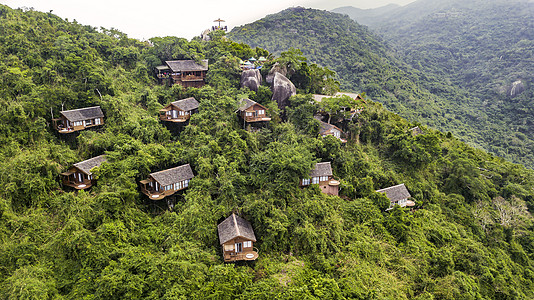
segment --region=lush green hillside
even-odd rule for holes
[[[214,35],[212,42],[192,41],[171,37],[151,39],[151,45],[129,39],[120,33],[67,22],[51,14],[14,10],[0,5],[0,127],[0,299],[476,299],[528,299],[534,297],[534,237],[531,214],[526,209],[534,206],[534,172],[470,147],[451,136],[423,127],[426,134],[414,137],[407,131],[414,125],[371,101],[353,122],[337,124],[347,130],[349,142],[343,146],[335,137],[319,138],[317,121],[311,116],[318,109],[309,95],[300,94],[292,99],[283,123],[265,85],[256,93],[239,89],[239,59],[270,54]],[[218,223],[234,210],[253,223],[260,255],[255,263],[223,264],[216,228]],[[140,193],[136,182],[152,172],[189,162],[196,176],[186,191],[175,198],[176,205],[171,213],[164,203],[153,203]],[[162,60],[179,58],[210,59],[209,85],[199,89],[156,86],[150,70]],[[68,109],[100,104],[106,117],[104,127],[68,138],[54,134],[50,126],[50,107],[56,117],[62,105]],[[94,170],[99,183],[90,190],[75,192],[62,189],[58,175],[73,163],[105,153],[109,162]],[[157,112],[166,103],[193,95],[200,103],[200,111],[181,132],[171,132],[158,121]],[[298,183],[318,161],[331,161],[335,176],[341,180],[341,197],[327,196],[314,186],[300,190]],[[255,132],[244,131],[235,113],[240,97],[248,96],[268,106],[273,119],[267,127]],[[405,182],[419,209],[413,212],[398,207],[387,213],[388,199],[373,190]],[[308,68],[293,51],[275,60],[296,62],[302,90],[310,90],[312,81],[327,71],[317,66]]]
[[[289,46],[300,49],[312,61],[336,71],[343,89],[355,91],[364,91],[374,99],[384,104],[391,110],[411,120],[422,122],[440,130],[452,132],[468,143],[488,150],[513,161],[522,163],[530,167],[534,166],[534,141],[527,129],[532,124],[523,117],[531,113],[532,105],[527,105],[532,97],[530,91],[512,101],[522,103],[519,107],[522,111],[515,114],[515,110],[505,111],[499,115],[490,110],[511,100],[494,102],[480,97],[461,86],[457,86],[448,76],[442,75],[449,70],[434,74],[411,67],[400,61],[400,53],[391,51],[380,38],[365,27],[357,24],[345,16],[324,11],[299,8],[292,8],[247,25],[233,29],[230,35],[232,39],[265,48],[276,53],[283,51]],[[429,63],[438,64],[439,58],[428,58]],[[528,64],[528,60],[523,60],[521,64]],[[412,56],[416,57],[418,52],[414,51]],[[447,43],[447,39],[443,39],[442,43]]]
[[[375,18],[366,18],[363,13],[347,8],[335,9],[336,12],[344,13],[370,27],[384,37],[396,50],[399,55],[414,68],[446,79],[459,89],[466,90],[475,101],[468,103],[469,110],[478,110],[478,122],[487,126],[490,130],[485,138],[488,142],[487,149],[505,157],[516,152],[516,160],[532,167],[532,149],[534,149],[534,123],[532,119],[534,104],[534,17],[534,3],[530,1],[515,0],[467,1],[446,0],[434,1],[421,0],[393,10],[368,12]],[[526,88],[524,93],[516,97],[510,95],[512,83],[521,80]]]

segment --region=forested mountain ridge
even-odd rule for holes
[[[476,121],[488,127],[486,149],[505,157],[513,152],[517,153],[517,161],[532,166],[532,149],[534,149],[534,123],[532,119],[534,98],[534,2],[521,0],[507,1],[498,0],[482,1],[471,0],[467,1],[445,0],[435,1],[419,0],[408,5],[391,10],[368,11],[374,18],[367,17],[360,11],[354,11],[349,8],[340,8],[333,11],[347,14],[357,21],[369,26],[395,48],[398,55],[413,67],[426,73],[444,78],[457,88],[467,91],[474,100],[468,103],[468,110],[479,111]],[[520,81],[519,87],[513,83]]]
[[[117,31],[94,28],[63,20],[52,14],[0,7],[0,218],[0,299],[334,299],[526,299],[534,297],[534,239],[532,214],[526,209],[534,207],[534,172],[458,142],[455,137],[421,126],[425,134],[413,136],[409,129],[417,125],[387,111],[379,104],[368,100],[362,113],[353,121],[337,123],[348,133],[346,146],[334,137],[319,137],[319,123],[312,117],[319,107],[307,93],[316,78],[329,72],[309,63],[294,50],[275,58],[265,50],[235,43],[216,31],[209,42],[168,37],[151,39],[149,44],[136,41]],[[284,122],[267,86],[262,85],[257,93],[239,87],[239,60],[253,56],[271,57],[273,63],[291,63],[300,94],[291,99]],[[217,235],[217,223],[235,211],[253,224],[260,255],[256,263],[224,264]],[[176,204],[172,213],[164,204],[151,202],[140,193],[137,182],[151,173],[189,162],[195,175],[186,191],[175,198]],[[159,86],[152,76],[152,68],[167,59],[209,59],[208,84],[201,89]],[[49,122],[61,108],[72,109],[100,104],[106,118],[103,127],[68,137],[55,134]],[[91,190],[75,192],[62,188],[58,175],[74,163],[106,153],[108,162],[93,170],[98,182]],[[169,102],[193,96],[200,102],[199,111],[183,129],[170,131],[158,121],[158,110]],[[341,186],[341,197],[324,195],[316,186],[298,188],[299,179],[307,177],[315,162],[330,161]],[[244,129],[235,112],[242,97],[248,97],[268,107],[272,120],[267,127],[251,132]],[[374,190],[402,183],[407,186],[419,209],[412,212],[398,207],[385,213],[390,201]]]
[[[482,99],[462,86],[453,85],[453,80],[442,74],[446,69],[436,74],[414,68],[404,62],[401,55],[385,44],[379,36],[368,29],[339,14],[311,9],[291,8],[244,26],[234,28],[229,35],[232,39],[261,47],[276,53],[284,51],[285,45],[300,49],[312,61],[336,71],[343,90],[364,91],[373,99],[385,104],[387,108],[411,120],[416,120],[443,131],[451,131],[466,142],[488,150],[508,159],[533,167],[534,159],[534,142],[526,133],[518,132],[518,127],[508,124],[510,113],[502,110],[502,116],[483,108],[493,103],[487,99]],[[515,99],[517,101],[528,102],[530,92]],[[521,116],[529,113],[531,106],[522,106]],[[437,60],[428,57],[429,63]],[[523,118],[518,118],[523,122],[529,122]],[[414,58],[418,53],[413,51]]]

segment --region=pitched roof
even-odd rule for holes
[[[375,192],[384,193],[385,193],[391,202],[395,202],[404,199],[410,198],[411,196],[404,184],[401,184],[383,189],[378,190]]]
[[[166,186],[172,184],[177,183],[181,181],[193,178],[194,176],[193,172],[189,164],[181,166],[149,174],[155,180],[162,186]]]
[[[172,102],[172,106],[173,105],[179,108],[184,111],[190,111],[198,108],[199,106],[199,102],[193,97],[189,97],[191,98],[188,98]]]
[[[208,60],[206,59],[201,61],[201,64],[196,63],[194,60],[185,60],[165,61],[165,62],[173,72],[194,71],[207,71],[208,69]]]
[[[105,155],[102,155],[74,164],[74,168],[75,167],[88,175],[92,175],[91,171],[90,170],[95,167],[99,167],[102,163],[107,161],[106,157]]]
[[[330,162],[324,162],[320,163],[317,163],[315,167],[315,169],[310,172],[310,177],[328,176],[332,176],[333,175]]]
[[[101,106],[93,106],[95,107],[82,108],[73,110],[63,111],[59,112],[67,119],[72,122],[104,117],[104,115],[100,107]]]
[[[241,99],[240,104],[239,111],[244,111],[251,107],[255,105],[260,105],[262,108],[263,106],[252,100],[247,98],[243,98],[245,99]]]
[[[218,231],[220,243],[221,245],[237,237],[242,237],[249,240],[256,242],[256,238],[250,222],[232,213],[231,215],[218,225]]]
[[[320,121],[320,128],[319,133],[322,135],[328,133],[330,130],[335,129],[340,130],[338,131],[342,132],[342,130],[336,126],[331,124],[325,123],[327,122]]]

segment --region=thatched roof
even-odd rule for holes
[[[250,222],[234,214],[232,214],[222,222],[218,225],[218,229],[219,239],[221,245],[237,237],[240,237],[256,242],[256,238]]]
[[[104,115],[99,105],[94,107],[82,108],[73,110],[63,111],[60,112],[65,118],[72,122],[80,121],[104,117]]]
[[[378,190],[375,192],[384,193],[385,193],[391,202],[396,202],[400,200],[410,198],[411,196],[404,184],[400,184],[395,186],[394,186],[383,189]]]
[[[179,108],[184,111],[190,111],[196,109],[198,109],[199,105],[199,102],[193,97],[189,97],[191,98],[188,98],[172,102],[172,106],[173,105]]]
[[[105,155],[101,155],[96,157],[74,164],[74,168],[75,167],[81,171],[88,175],[92,175],[91,170],[95,167],[99,167],[102,163],[107,161]]]
[[[254,101],[247,98],[245,98],[241,100],[239,109],[237,110],[240,111],[244,111],[251,107],[255,105],[259,105],[264,108],[263,106]]]
[[[189,164],[181,166],[149,174],[151,177],[158,182],[161,186],[165,186],[183,181],[188,179],[192,179],[194,176],[193,172]]]
[[[320,128],[319,132],[322,136],[323,135],[329,132],[333,129],[337,129],[338,131],[343,132],[341,129],[334,125],[326,123],[327,122],[320,121]]]
[[[165,62],[173,72],[195,71],[207,71],[208,69],[208,60],[202,60],[200,65],[193,60],[177,60],[175,61],[167,61]]]
[[[321,163],[317,163],[315,167],[315,169],[310,172],[310,177],[330,176],[332,176],[333,175],[330,162],[325,162]]]

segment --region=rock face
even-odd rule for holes
[[[272,89],[273,95],[272,100],[277,102],[278,106],[282,111],[285,107],[289,105],[288,99],[292,96],[296,95],[296,88],[290,80],[280,73],[275,73],[273,80]]]
[[[257,92],[262,81],[262,77],[260,72],[257,68],[253,70],[246,70],[242,72],[240,84],[242,88],[247,87],[251,90]]]
[[[287,74],[286,70],[281,68],[282,67],[278,64],[280,63],[275,63],[272,68],[269,72],[266,78],[267,83],[270,85],[272,85],[274,80],[275,74],[278,73],[283,74],[281,75],[286,76]]]
[[[509,96],[513,98],[517,97],[518,96],[524,92],[525,90],[524,84],[519,80],[520,81],[515,81],[512,85],[509,92]]]

